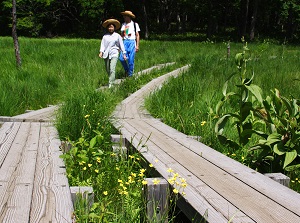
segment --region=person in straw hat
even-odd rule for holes
[[[133,75],[135,54],[139,51],[139,47],[140,37],[139,35],[140,29],[139,25],[133,21],[131,20],[135,18],[135,15],[130,11],[125,11],[120,13],[123,15],[124,21],[124,22],[121,27],[121,36],[122,36],[126,52],[127,61],[125,61],[120,55],[120,60],[122,64],[125,71],[125,75],[127,75],[130,77]]]
[[[125,48],[121,37],[120,34],[116,33],[115,30],[118,30],[121,26],[119,21],[115,19],[109,19],[105,21],[104,21],[102,25],[103,27],[107,29],[107,33],[105,34],[104,35],[101,42],[100,49],[99,57],[104,59],[105,65],[106,70],[109,76],[109,87],[110,89],[113,85],[115,80],[115,70],[119,55],[119,50],[120,51],[122,52],[120,56],[122,57],[124,61],[127,61]]]

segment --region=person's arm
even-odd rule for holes
[[[118,39],[119,45],[121,52],[123,55],[124,60],[127,60],[125,47],[121,36],[119,35]]]
[[[140,37],[139,32],[136,32],[136,52],[140,51],[139,50]]]
[[[103,37],[101,41],[101,43],[99,53],[99,57],[102,58],[103,57],[103,53],[105,50],[105,38]]]

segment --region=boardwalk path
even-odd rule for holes
[[[71,198],[70,190],[65,172],[65,167],[63,161],[58,157],[62,154],[60,150],[60,141],[56,130],[52,123],[57,106],[52,106],[43,109],[12,117],[0,117],[0,121],[4,122],[0,130],[0,222],[15,223],[40,222],[55,222],[59,223],[72,222],[73,206]]]
[[[195,213],[192,209],[203,216],[208,215],[207,220],[210,222],[222,223],[223,222],[240,222],[283,223],[288,222],[293,223],[300,222],[300,194],[237,162],[195,140],[191,139],[185,135],[166,125],[150,116],[143,106],[144,98],[152,92],[171,76],[176,76],[181,72],[187,69],[187,66],[175,71],[167,74],[152,81],[123,101],[117,108],[112,116],[112,120],[115,126],[122,134],[142,155],[148,162],[153,164],[155,168],[164,178],[168,179],[169,175],[166,169],[171,168],[187,180],[188,185],[185,189],[186,194],[184,198],[187,202],[182,207],[186,214],[193,218]],[[186,208],[188,203],[190,206]]]

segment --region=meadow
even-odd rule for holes
[[[0,37],[0,115],[11,116],[22,113],[28,109],[38,109],[51,104],[62,104],[57,116],[56,125],[61,138],[72,145],[72,149],[64,155],[70,184],[93,186],[96,201],[91,208],[83,202],[78,204],[76,214],[78,222],[139,222],[144,213],[142,196],[143,178],[153,175],[151,166],[145,166],[139,154],[131,151],[128,159],[118,158],[111,150],[110,134],[118,132],[109,122],[110,114],[118,103],[152,79],[186,64],[191,64],[189,71],[178,77],[170,80],[159,90],[146,99],[146,106],[152,115],[159,118],[169,125],[189,135],[201,136],[201,141],[215,149],[251,167],[255,160],[246,145],[242,150],[236,150],[220,143],[215,135],[215,126],[219,118],[216,114],[216,106],[223,98],[224,84],[232,74],[238,73],[235,55],[243,51],[243,43],[230,43],[230,55],[228,55],[228,41],[215,43],[209,40],[202,42],[178,41],[140,41],[140,51],[137,55],[135,73],[157,64],[175,62],[174,65],[138,78],[126,78],[119,86],[101,91],[94,90],[109,83],[102,59],[98,58],[100,40],[92,39],[38,39],[20,38],[22,69],[16,69],[12,38]],[[278,89],[280,93],[288,98],[299,98],[299,85],[300,73],[299,69],[300,55],[299,46],[275,43],[267,39],[265,42],[248,43],[247,60],[247,76],[251,77],[254,73],[253,83],[261,87],[264,98],[271,94],[271,90]],[[300,176],[296,170],[290,173],[292,189],[299,190]],[[228,91],[235,91],[240,82],[240,75],[234,75],[228,85]],[[223,107],[223,113],[239,108],[237,101],[233,100]],[[117,64],[117,78],[124,78],[120,63]],[[176,213],[168,219],[176,222]],[[233,125],[225,130],[230,133]]]

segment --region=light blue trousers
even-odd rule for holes
[[[127,61],[125,61],[122,54],[121,53],[119,58],[122,65],[126,73],[128,73],[128,76],[132,76],[134,72],[134,62],[136,51],[135,44],[135,40],[124,40],[124,45],[126,52]]]

